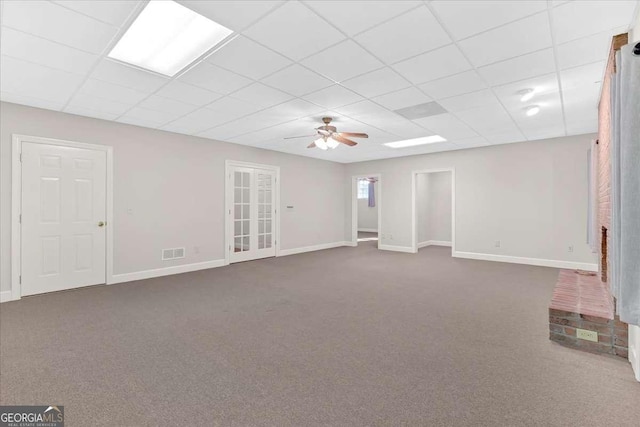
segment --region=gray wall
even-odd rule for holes
[[[382,173],[382,227],[380,233],[386,235],[381,244],[408,247],[412,245],[411,208],[411,171],[455,167],[456,203],[456,251],[585,263],[595,263],[595,257],[586,243],[587,197],[587,167],[586,154],[590,141],[596,135],[581,135],[529,142],[509,144],[384,160],[348,164],[346,176]],[[345,222],[347,231],[351,226],[350,205],[346,204]],[[498,239],[502,243],[499,248],[494,246]],[[573,246],[573,252],[569,252],[568,246]]]
[[[1,194],[0,225],[1,236],[0,291],[10,290],[11,167],[12,133],[114,146],[114,274],[119,274],[220,259],[224,259],[224,176],[225,160],[229,159],[281,166],[281,250],[343,241],[345,203],[342,190],[345,166],[337,163],[133,126],[12,104],[0,103]],[[161,248],[186,246],[187,254],[185,259],[167,262],[160,259]],[[292,212],[282,208],[287,205],[294,205]]]
[[[418,243],[430,241],[451,242],[452,234],[452,198],[451,196],[452,176],[451,172],[437,172],[435,173],[426,173],[417,175],[416,186],[416,223]]]

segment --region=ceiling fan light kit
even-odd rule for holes
[[[322,120],[324,125],[315,129],[316,133],[319,137],[306,148],[320,148],[321,150],[334,149],[338,147],[341,143],[348,146],[354,146],[358,143],[348,138],[368,138],[367,133],[342,132],[338,132],[336,127],[330,125],[332,118],[330,117],[324,117]],[[306,136],[289,137],[284,139],[306,138],[314,135],[310,135]]]

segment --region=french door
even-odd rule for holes
[[[232,199],[231,208],[229,213],[232,225],[230,232],[229,259],[231,263],[275,256],[276,217],[276,174],[274,170],[240,166],[231,166],[229,184],[232,190]]]
[[[21,271],[22,281],[21,292],[23,296],[105,283],[106,257],[106,151],[28,142],[22,142],[21,241]]]

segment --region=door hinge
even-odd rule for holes
[[[19,155],[19,161],[22,162],[23,160],[23,155],[21,152]]]
[[[19,223],[22,223],[22,214],[19,214]]]
[[[20,274],[19,279],[19,284],[23,283],[22,282],[22,278]]]
[[[231,245],[229,245],[229,252],[231,252]]]

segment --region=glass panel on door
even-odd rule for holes
[[[273,203],[272,194],[273,176],[269,173],[261,173],[259,172],[257,176],[258,208],[258,249],[267,249],[272,247],[272,225],[271,227]]]
[[[233,202],[234,206],[233,210],[234,214],[233,221],[234,219],[233,251],[237,253],[251,250],[251,241],[250,237],[251,233],[251,172],[242,172],[236,171],[234,174],[234,198]]]

